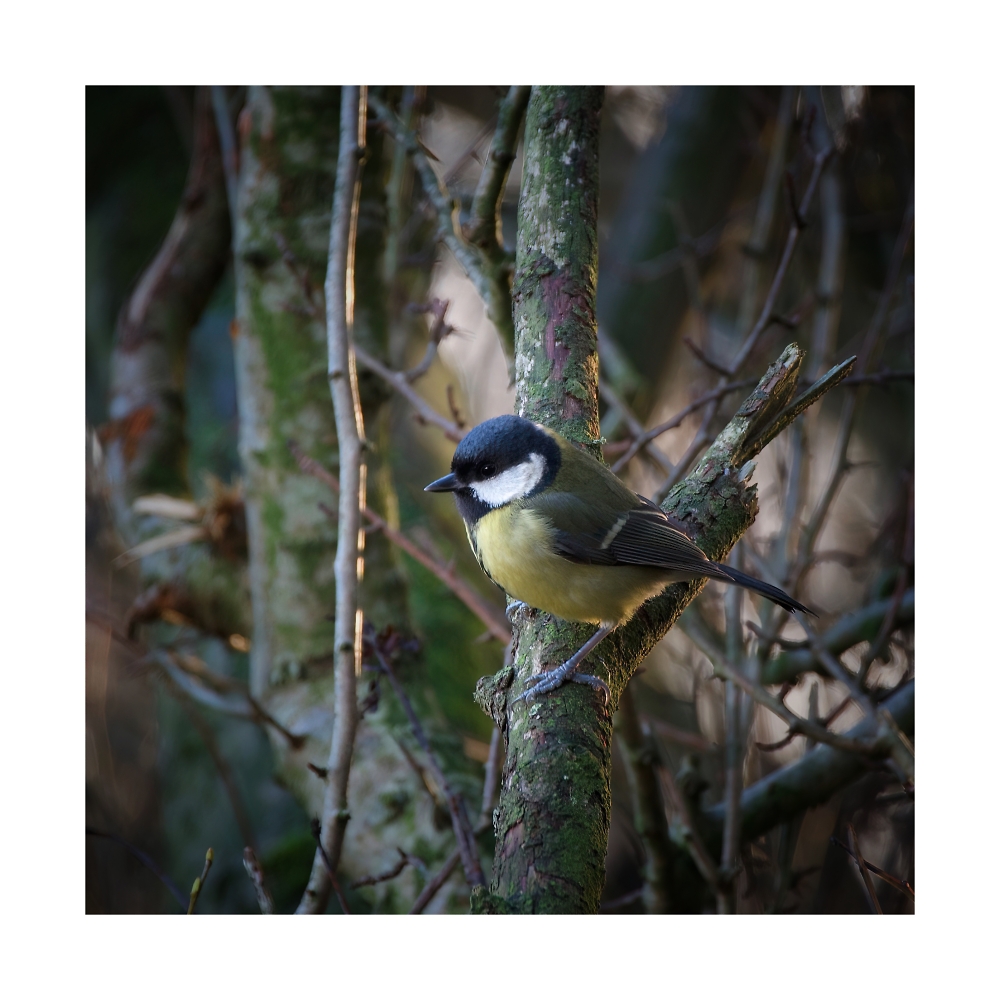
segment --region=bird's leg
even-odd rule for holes
[[[515,600],[506,607],[505,615],[510,623],[513,624],[513,615],[520,609],[529,607],[525,601]]]
[[[555,669],[530,678],[527,682],[531,686],[514,700],[514,702],[552,691],[568,681],[587,684],[602,692],[606,703],[610,695],[609,687],[601,678],[588,674],[577,674],[576,672],[583,659],[614,629],[615,623],[601,626],[583,645],[577,652],[561,665]]]

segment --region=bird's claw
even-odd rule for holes
[[[513,625],[513,616],[518,610],[529,607],[528,606],[525,601],[515,600],[505,608],[505,615],[508,621]]]
[[[603,704],[607,706],[610,696],[610,690],[606,682],[594,675],[579,673],[571,665],[567,670],[567,663],[554,670],[539,674],[530,678],[526,681],[527,689],[514,699],[513,703],[553,691],[568,681],[589,685],[603,695]]]

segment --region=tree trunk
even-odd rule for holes
[[[251,659],[251,689],[284,726],[307,739],[301,749],[272,734],[278,775],[313,817],[321,815],[324,783],[307,765],[325,763],[329,755],[332,724],[336,525],[320,506],[336,510],[337,500],[328,487],[301,470],[289,448],[289,440],[333,473],[338,465],[336,430],[328,383],[323,284],[327,266],[330,212],[338,150],[339,92],[334,88],[251,88],[241,123],[241,175],[236,259],[237,320],[234,332],[240,417],[240,450],[245,476],[254,631]],[[399,722],[391,696],[383,696],[383,705],[360,720],[350,780],[350,812],[342,858],[343,880],[391,868],[398,859],[396,846],[419,853],[431,866],[446,857],[452,846],[448,832],[435,826],[435,805],[397,742]],[[387,357],[388,323],[381,262],[385,241],[385,170],[380,132],[369,127],[369,148],[363,174],[356,246],[355,341],[375,356]],[[381,533],[368,533],[361,599],[367,621],[408,634],[407,587],[398,556]],[[393,522],[396,503],[388,457],[387,390],[374,375],[358,372],[368,442],[369,505]],[[409,868],[398,878],[374,888],[378,909],[406,910],[422,887],[415,872]],[[368,693],[369,675],[359,683],[361,699]]]
[[[479,912],[596,912],[602,892],[610,817],[611,719],[621,692],[637,666],[704,586],[705,580],[675,585],[642,607],[630,623],[607,638],[590,658],[591,670],[601,663],[612,693],[606,711],[593,689],[571,683],[537,700],[512,704],[530,676],[565,661],[592,631],[592,627],[562,621],[531,609],[517,617],[514,667],[480,682],[476,698],[505,733],[507,750],[495,827],[497,838],[491,892],[473,893],[473,908]],[[597,141],[601,91],[593,88],[536,88],[529,103],[525,132],[525,180],[520,203],[514,305],[517,340],[517,407],[520,414],[561,431],[569,439],[599,455],[595,305],[597,262]],[[721,560],[752,522],[757,510],[756,488],[742,480],[737,469],[759,450],[754,438],[793,396],[803,356],[795,345],[787,347],[694,470],[672,490],[662,505],[712,559]]]

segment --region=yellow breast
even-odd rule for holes
[[[521,508],[514,504],[488,513],[467,529],[471,544],[485,572],[512,597],[569,621],[620,623],[629,619],[641,604],[661,591],[668,582],[663,571],[648,567],[618,566],[596,566],[571,562],[556,553],[552,545],[553,528],[547,520],[533,511]]]

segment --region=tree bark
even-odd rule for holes
[[[642,607],[630,623],[607,638],[589,661],[603,665],[612,694],[607,711],[591,688],[571,683],[541,699],[513,704],[529,676],[566,660],[592,631],[591,627],[561,621],[532,609],[517,617],[514,666],[480,682],[476,698],[505,733],[507,749],[495,826],[497,838],[491,891],[472,894],[476,912],[596,912],[601,896],[610,819],[611,715],[633,670],[704,586],[704,580],[672,586]],[[531,94],[525,128],[525,178],[519,213],[514,306],[518,413],[551,427],[599,457],[595,302],[597,266],[597,144],[601,91],[593,88],[536,88]],[[744,481],[735,467],[756,455],[755,439],[794,394],[803,356],[795,345],[787,347],[693,471],[671,491],[662,505],[694,538],[710,558],[720,561],[752,522],[757,510],[756,488]]]
[[[299,750],[272,738],[277,774],[313,817],[322,815],[324,783],[307,764],[326,764],[331,745],[333,690],[336,525],[319,505],[336,509],[338,501],[327,487],[301,470],[288,447],[289,440],[333,473],[338,469],[337,436],[327,377],[327,353],[323,289],[338,146],[339,94],[337,88],[251,88],[241,123],[241,175],[236,255],[237,317],[234,339],[240,419],[240,449],[245,477],[254,627],[251,661],[252,691],[284,726],[307,739]],[[393,867],[396,846],[419,854],[430,866],[444,860],[453,848],[449,831],[435,827],[435,805],[396,741],[404,726],[389,695],[378,709],[360,720],[350,778],[350,819],[345,832],[341,881]],[[381,133],[371,127],[358,212],[354,325],[354,341],[379,359],[387,357],[388,321],[381,263],[385,242],[385,170]],[[367,534],[361,605],[375,626],[410,633],[406,578],[388,541],[379,532]],[[388,456],[388,394],[378,378],[361,370],[358,379],[368,443],[369,505],[390,521],[397,506]],[[422,883],[410,867],[399,878],[372,888],[377,910],[408,910]]]

